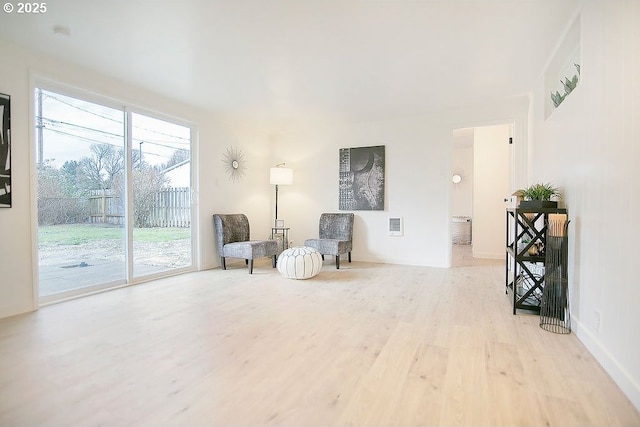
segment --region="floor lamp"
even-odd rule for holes
[[[286,163],[280,163],[274,167],[270,168],[270,184],[275,185],[275,218],[274,225],[278,228],[278,189],[279,185],[291,185],[293,182],[293,170],[289,168],[284,167]]]

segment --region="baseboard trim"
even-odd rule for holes
[[[602,344],[596,335],[582,324],[575,316],[572,316],[572,328],[579,340],[580,340],[627,397],[636,409],[640,411],[640,383],[630,375],[628,371]]]

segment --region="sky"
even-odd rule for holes
[[[91,156],[91,144],[109,144],[121,150],[125,144],[124,109],[116,109],[43,90],[42,103],[42,158],[58,169],[67,161],[74,160],[78,161],[83,157]],[[162,165],[168,161],[176,149],[188,151],[190,146],[190,128],[140,114],[132,113],[132,149],[142,152],[143,161],[151,165]],[[36,92],[36,117],[38,114],[38,96]],[[36,145],[39,138],[37,128],[36,130]]]

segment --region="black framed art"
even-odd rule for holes
[[[339,153],[339,210],[384,210],[385,164],[385,146],[370,146],[372,147],[342,148]]]
[[[11,207],[12,200],[11,185],[11,132],[10,109],[10,95],[0,94],[0,116],[2,119],[2,123],[0,135],[0,207]]]

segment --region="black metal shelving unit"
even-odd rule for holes
[[[541,208],[537,209],[523,208],[507,208],[506,216],[505,290],[507,294],[511,293],[513,300],[513,314],[515,315],[517,309],[529,310],[539,312],[543,296],[544,287],[546,232],[549,214],[566,214],[567,210],[563,208]],[[536,247],[539,252],[534,254],[530,253],[531,247]]]

